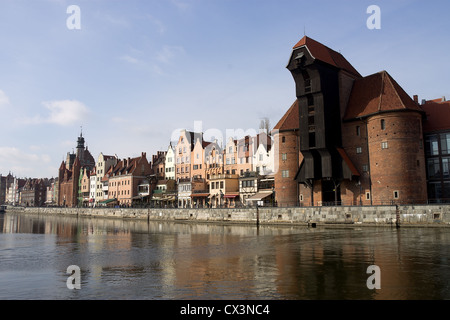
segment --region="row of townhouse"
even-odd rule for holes
[[[59,182],[57,186],[58,194],[58,206],[76,207],[119,206],[123,207],[138,206],[181,207],[233,207],[251,205],[265,201],[274,204],[274,197],[270,197],[274,188],[274,172],[272,148],[272,139],[267,133],[261,132],[253,137],[248,136],[241,139],[229,138],[225,146],[219,145],[217,141],[204,141],[203,134],[182,130],[177,142],[169,144],[167,151],[159,151],[148,161],[144,151],[139,157],[120,159],[116,155],[112,156],[101,153],[95,162],[84,144],[84,139],[80,134],[76,153],[67,155],[67,160],[61,164],[58,178]]]
[[[261,132],[253,137],[247,136],[240,139],[229,138],[223,148],[216,140],[212,142],[203,140],[203,134],[182,130],[175,146],[170,146],[167,155],[171,162],[166,162],[165,173],[171,178],[177,180],[176,201],[175,206],[186,208],[209,207],[234,207],[254,205],[258,202],[264,201],[274,203],[272,195],[273,190],[274,164],[273,160],[272,137],[265,132]],[[266,180],[271,180],[271,185],[261,183]],[[252,183],[252,191],[247,187]],[[260,190],[264,190],[264,194],[261,194]]]
[[[46,205],[48,206],[55,203],[55,186],[57,183],[57,179],[51,178],[52,179],[44,178],[17,178],[10,173],[6,176],[2,176],[0,173],[0,205],[24,206],[27,207],[41,207]]]

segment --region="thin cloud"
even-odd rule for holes
[[[32,118],[26,119],[25,122],[29,124],[42,124],[46,123],[55,124],[62,126],[67,126],[79,123],[86,119],[89,113],[89,110],[83,103],[76,100],[61,100],[57,101],[52,101],[42,102],[43,106],[47,109],[49,113],[46,118],[39,115]]]
[[[165,25],[158,19],[148,14],[147,17],[151,23],[155,26],[159,34],[164,34],[166,29]]]
[[[13,147],[0,147],[0,162],[14,162],[33,163],[40,162],[49,163],[51,159],[48,155],[45,154],[41,155],[33,153],[26,153],[17,148]]]
[[[125,55],[121,57],[120,58],[120,59],[129,63],[134,64],[138,64],[140,63],[139,59],[133,57],[129,55]]]
[[[156,57],[158,61],[166,64],[170,64],[173,59],[174,58],[178,56],[186,54],[185,53],[185,51],[183,47],[179,46],[171,46],[165,45],[158,53]]]
[[[4,91],[0,90],[0,108],[6,107],[10,105],[10,101],[8,97],[5,93]]]

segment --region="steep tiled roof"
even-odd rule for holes
[[[296,100],[275,126],[273,130],[285,131],[283,130],[294,130],[299,129],[299,109],[298,100]]]
[[[424,112],[413,100],[397,83],[386,71],[383,71],[360,79],[355,80],[349,100],[344,118],[344,120],[348,120],[366,117],[378,113],[405,110]]]
[[[344,70],[356,76],[361,77],[359,73],[343,56],[343,55],[312,39],[306,36],[304,36],[293,48],[294,50],[303,46],[306,46],[313,57],[314,58],[321,61]]]
[[[443,130],[450,130],[450,101],[436,102],[437,101],[443,101],[440,99],[434,99],[436,100],[427,101],[425,104],[421,105],[422,109],[426,112],[426,120],[423,126],[423,131],[426,133]]]

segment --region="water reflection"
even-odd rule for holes
[[[450,299],[449,281],[450,277],[449,255],[450,233],[448,229],[343,228],[263,227],[231,225],[193,224],[105,219],[7,214],[0,218],[0,299],[246,299]],[[82,290],[68,290],[66,268],[71,265],[79,265],[82,271]],[[375,264],[381,268],[381,290],[367,289],[367,267]]]

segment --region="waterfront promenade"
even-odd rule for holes
[[[340,206],[275,208],[271,207],[228,209],[188,209],[136,208],[40,208],[8,207],[7,212],[52,215],[109,218],[124,219],[132,219],[152,221],[202,222],[213,223],[276,225],[298,225],[313,226],[330,225],[342,226],[349,225],[372,226],[391,226],[396,227],[405,226],[429,226],[450,227],[450,205],[435,205],[373,206]]]

